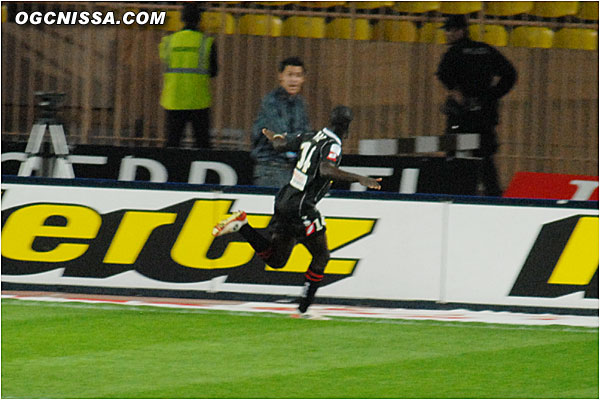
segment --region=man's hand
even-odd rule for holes
[[[281,152],[285,151],[287,146],[287,142],[285,137],[286,133],[282,134],[274,132],[264,127],[262,130],[263,135],[267,138],[277,152]]]
[[[380,190],[382,186],[378,183],[382,181],[382,178],[373,178],[365,176],[361,176],[360,180],[359,181],[360,184],[371,189]]]
[[[343,170],[328,161],[321,161],[319,168],[321,176],[328,178],[332,180],[337,180],[351,182],[357,182],[366,187],[373,189],[379,190],[381,187],[379,183],[383,178],[373,178],[366,176],[360,175]]]
[[[269,140],[270,141],[274,141],[274,139],[279,138],[284,139],[284,134],[278,134],[266,128],[263,128],[262,131],[263,135],[265,135]]]

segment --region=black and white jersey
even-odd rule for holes
[[[298,161],[294,169],[290,182],[282,188],[278,196],[278,200],[289,202],[301,213],[308,208],[314,208],[317,202],[323,198],[331,186],[331,180],[320,175],[320,162],[325,161],[329,162],[338,167],[341,161],[342,145],[341,139],[334,132],[327,128],[324,128],[318,132],[312,132],[286,138],[289,148],[294,149],[298,152]]]

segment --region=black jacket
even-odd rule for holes
[[[440,63],[436,74],[438,78],[447,89],[460,91],[465,98],[465,113],[471,111],[471,118],[480,119],[479,123],[494,126],[498,124],[498,100],[510,91],[517,79],[517,72],[511,63],[497,50],[488,44],[464,38],[453,44],[444,55]],[[496,85],[492,85],[496,76],[500,78]]]

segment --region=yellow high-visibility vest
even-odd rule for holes
[[[212,102],[210,90],[210,77],[209,73],[210,63],[210,52],[212,47],[213,39],[200,32],[192,30],[183,30],[163,38],[159,46],[159,54],[165,68],[163,87],[160,103],[166,110],[184,110],[209,108]]]

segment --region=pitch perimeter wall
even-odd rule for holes
[[[552,310],[568,313],[598,313],[598,202],[578,202],[479,198],[470,197],[338,191],[323,199],[319,207],[326,220],[331,257],[318,301],[403,306],[449,307]],[[254,227],[267,227],[272,212],[274,191],[252,187],[122,182],[79,179],[65,180],[4,176],[2,182],[2,288],[50,290],[73,292],[169,295],[183,297],[231,299],[278,299],[299,294],[310,256],[303,246],[297,246],[286,266],[279,270],[267,268],[238,234],[215,239],[211,235],[212,226],[232,210],[245,209]]]

